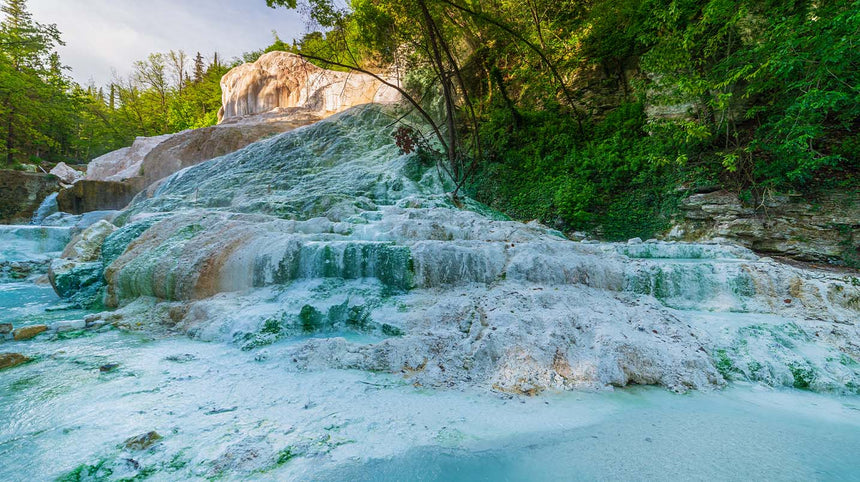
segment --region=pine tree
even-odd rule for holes
[[[54,143],[46,129],[55,130],[59,127],[52,122],[44,122],[48,119],[57,119],[56,109],[67,104],[62,99],[66,85],[62,72],[63,68],[54,50],[57,45],[62,45],[59,32],[55,25],[44,25],[34,22],[24,0],[5,0],[0,9],[5,17],[0,24],[0,127],[2,146],[7,166],[14,164],[16,155],[39,153],[40,148]]]
[[[194,82],[198,83],[202,81],[205,74],[205,68],[204,59],[201,53],[197,52],[194,62]]]

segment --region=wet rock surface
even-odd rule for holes
[[[45,325],[32,325],[18,328],[13,330],[12,334],[15,341],[25,341],[34,338],[40,334],[46,332],[49,328]]]
[[[50,194],[60,189],[58,178],[52,175],[41,173],[32,173],[10,170],[0,170],[0,224],[27,224],[30,220],[42,201]]]
[[[117,210],[125,208],[133,198],[142,188],[137,182],[102,181],[85,179],[77,182],[73,185],[60,191],[57,200],[60,211],[72,214],[81,214],[94,211]]]
[[[18,353],[0,353],[0,370],[2,370],[15,367],[31,360],[31,358]]]
[[[103,283],[104,263],[102,259],[102,248],[108,237],[117,230],[116,226],[105,220],[100,220],[87,228],[74,237],[58,258],[52,260],[48,274],[49,280],[54,289],[59,296],[70,300],[75,306],[88,307],[101,303]]]

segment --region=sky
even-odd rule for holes
[[[295,11],[267,8],[265,0],[29,0],[28,5],[35,21],[45,24],[57,24],[66,46],[59,48],[63,63],[72,68],[71,75],[78,83],[85,84],[92,80],[99,86],[110,82],[113,70],[122,77],[131,73],[133,61],[147,58],[149,53],[183,49],[191,58],[199,51],[209,60],[216,50],[221,58],[230,59],[272,44],[274,29],[285,42],[300,37],[306,30],[304,22]]]

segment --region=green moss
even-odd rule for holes
[[[845,366],[851,367],[855,367],[858,366],[858,362],[848,355],[843,353],[844,354],[840,354],[839,363]]]
[[[175,471],[180,470],[187,466],[190,461],[189,459],[185,458],[185,454],[186,450],[184,449],[174,455],[168,463],[167,466],[171,471]]]
[[[101,255],[101,259],[105,267],[109,266],[114,261],[122,255],[129,245],[143,233],[157,222],[164,218],[164,216],[151,216],[137,222],[126,225],[110,234],[105,240],[102,246]]]
[[[730,380],[732,379],[737,370],[733,362],[724,349],[719,349],[715,351],[714,356],[715,366],[720,373],[725,379]]]
[[[282,331],[281,320],[273,318],[270,318],[265,321],[261,332],[265,334],[279,335]]]
[[[729,280],[729,284],[733,294],[740,298],[751,298],[755,296],[756,292],[754,281],[750,275],[746,273],[740,275]]]
[[[388,324],[383,324],[381,328],[382,333],[387,336],[401,336],[405,333],[399,328]]]
[[[368,329],[371,323],[370,310],[365,306],[358,305],[349,308],[345,322],[348,326],[362,330]]]
[[[747,364],[747,367],[751,376],[761,371],[763,367],[760,362],[754,361],[752,361]]]
[[[58,478],[58,482],[73,482],[96,481],[106,481],[111,480],[113,470],[106,466],[107,460],[101,460],[94,465],[82,464],[68,473]]]
[[[310,305],[304,305],[299,314],[299,318],[302,329],[304,332],[309,333],[316,331],[323,326],[324,315],[316,308]]]
[[[297,456],[293,451],[292,447],[288,447],[278,452],[277,465],[279,466],[284,464],[288,462]]]
[[[151,466],[147,466],[140,469],[136,475],[128,478],[116,479],[120,482],[132,482],[144,480],[150,477],[156,473],[157,469]]]
[[[794,388],[803,389],[809,389],[815,380],[815,372],[813,368],[807,361],[802,363],[798,362],[788,364],[788,367],[794,379],[793,384]]]

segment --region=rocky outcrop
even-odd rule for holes
[[[107,238],[117,230],[116,226],[102,219],[86,229],[72,239],[59,258],[52,260],[48,274],[49,280],[55,291],[60,297],[69,299],[76,305],[88,307],[100,302],[103,279],[104,264],[101,260],[102,254],[102,248]]]
[[[131,146],[113,151],[91,161],[87,167],[86,180],[103,181],[115,181],[119,182],[139,176],[141,164],[148,153],[159,144],[171,137],[171,134],[153,137],[137,137]]]
[[[117,210],[126,207],[132,199],[142,188],[141,178],[137,178],[126,182],[82,180],[67,188],[61,190],[57,198],[58,209],[64,213],[81,214],[94,211]]]
[[[289,131],[301,126],[314,122],[317,118],[280,119],[269,121],[250,122],[243,124],[228,124],[182,132],[171,136],[152,149],[143,160],[139,174],[143,177],[143,185],[147,186],[187,167],[237,151],[250,144],[273,135]]]
[[[299,109],[321,118],[343,111],[353,106],[375,102],[390,102],[399,100],[399,93],[370,75],[352,72],[338,72],[319,68],[293,53],[276,51],[265,54],[253,63],[246,63],[231,70],[221,79],[222,95],[222,108],[219,112],[219,121],[239,117],[270,112],[274,109]]]
[[[14,367],[26,363],[32,359],[19,353],[0,353],[0,370]]]
[[[704,239],[724,239],[733,241],[763,254],[782,256],[804,261],[844,264],[860,264],[860,192],[843,191],[822,193],[814,200],[808,200],[800,196],[782,195],[767,196],[758,206],[752,206],[740,201],[736,193],[725,191],[716,191],[691,195],[681,203],[681,214],[667,238],[692,241]]]
[[[132,146],[109,153],[94,160],[89,165],[85,180],[79,181],[71,188],[63,191],[58,199],[60,211],[73,213],[122,208],[139,192],[170,175],[190,166],[234,152],[262,139],[309,124],[355,105],[378,101],[393,101],[398,99],[398,93],[370,76],[330,71],[313,66],[295,55],[284,52],[272,52],[261,57],[257,62],[236,67],[222,78],[223,105],[217,126],[180,132],[176,134],[136,139]]]
[[[29,340],[48,330],[48,326],[40,324],[38,325],[32,325],[19,328],[13,330],[12,334],[15,341],[24,341]]]
[[[75,169],[63,162],[60,162],[48,172],[57,177],[62,184],[70,185],[85,177],[86,174]]]
[[[57,177],[49,174],[33,173],[11,170],[0,170],[0,224],[27,224],[44,199],[52,193],[57,192],[60,188]]]
[[[661,242],[578,244],[545,227],[514,222],[466,198],[460,208],[446,195],[451,184],[416,155],[403,155],[392,141],[390,119],[398,111],[368,105],[182,171],[166,179],[149,199],[141,196],[115,221],[122,227],[107,237],[102,252],[107,305],[120,308],[87,321],[93,326],[106,323],[130,329],[168,330],[252,350],[284,340],[293,340],[277,348],[285,363],[299,370],[341,368],[400,373],[417,385],[447,387],[479,385],[505,392],[533,395],[545,390],[657,384],[679,391],[723,386],[727,379],[754,380],[776,386],[798,384],[822,391],[850,392],[860,385],[860,333],[855,322],[860,312],[860,281],[841,274],[809,272],[762,258],[739,246]]]

